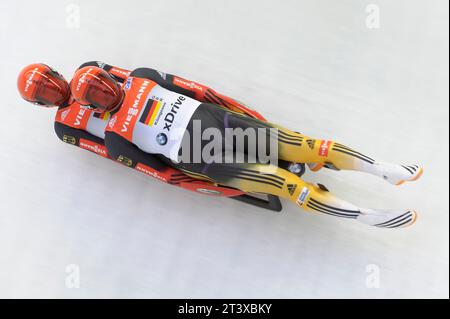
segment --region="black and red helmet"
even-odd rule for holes
[[[31,64],[22,69],[17,80],[17,87],[22,98],[29,102],[47,107],[58,106],[67,101],[70,96],[70,90],[69,85],[62,75],[52,68],[44,64],[38,63]]]
[[[97,112],[111,111],[120,105],[124,95],[122,88],[118,82],[107,72],[99,67],[91,66],[87,66],[78,70],[75,74],[70,84],[70,87],[72,95],[77,102],[82,105],[88,106]]]

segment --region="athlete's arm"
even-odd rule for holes
[[[85,63],[84,63],[77,69],[80,69],[87,66],[94,66],[102,68],[115,78],[118,82],[123,83],[130,74],[131,72],[128,70],[113,66],[100,61],[90,61]]]
[[[121,136],[114,132],[106,131],[105,134],[105,145],[108,150],[110,157],[120,162],[129,167],[134,168],[140,163],[150,167],[155,170],[159,171],[167,166],[155,155],[145,152],[140,149],[135,145]]]
[[[88,150],[104,157],[109,157],[108,151],[104,145],[104,140],[84,130],[74,128],[59,122],[55,120],[54,125],[55,132],[59,139],[66,143],[80,147]]]
[[[211,88],[193,81],[184,79],[175,75],[168,74],[149,68],[138,68],[131,72],[130,76],[132,76],[150,79],[166,89],[188,96],[202,102],[210,103],[222,106],[238,112],[245,112],[253,115],[257,118],[264,119],[258,114],[250,109],[242,103],[235,100],[216,91]]]

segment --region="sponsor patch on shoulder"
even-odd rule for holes
[[[132,77],[128,77],[124,86],[124,89],[128,91],[131,87],[131,86],[133,79]]]
[[[297,204],[301,206],[303,205],[306,199],[310,192],[308,188],[305,185],[302,190],[297,200]]]
[[[65,121],[65,120],[67,116],[70,111],[70,109],[68,109],[64,110],[61,114],[61,120],[64,121]]]

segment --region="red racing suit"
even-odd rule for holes
[[[144,152],[129,141],[118,139],[114,136],[109,139],[114,145],[114,149],[117,156],[112,156],[105,146],[105,128],[112,115],[108,113],[97,113],[81,106],[71,98],[67,103],[59,107],[55,119],[55,132],[62,141],[86,149],[102,156],[117,160],[130,167],[172,184],[189,180],[184,174],[176,174],[172,175],[163,173],[169,171],[168,163],[163,156],[154,155]],[[177,76],[160,72],[150,68],[141,68],[133,71],[133,76],[146,78],[166,89],[192,98],[200,102],[207,102],[217,104],[239,112],[245,111],[252,114],[252,111],[248,107],[208,87],[193,81],[187,80]],[[82,64],[79,68],[87,66],[97,66],[103,68],[119,82],[125,86],[125,82],[131,72],[102,62],[93,61]],[[255,112],[256,118],[260,116]]]

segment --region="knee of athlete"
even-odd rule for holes
[[[334,142],[330,140],[317,139],[307,136],[303,136],[300,143],[301,149],[298,153],[298,160],[304,163],[322,163],[329,162],[329,156],[331,153],[332,146]],[[290,148],[289,151],[293,151]]]
[[[316,139],[308,137],[307,136],[304,140],[307,146],[315,153],[321,158],[323,159],[327,158],[334,142],[330,140],[320,139]]]
[[[300,179],[300,180],[296,182],[292,180],[291,181],[286,183],[286,185],[288,192],[289,192],[291,201],[295,202],[297,205],[302,206],[306,203],[309,198],[311,194],[316,193],[320,191],[320,188],[312,184],[304,182],[304,181]]]
[[[337,169],[341,169],[353,164],[354,158],[348,156],[348,155],[359,154],[348,147],[344,145],[338,143],[332,140],[317,139],[305,139],[308,146],[312,151],[313,160],[312,163],[319,163],[326,164],[328,168]]]

